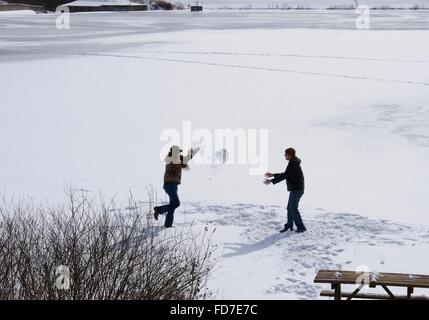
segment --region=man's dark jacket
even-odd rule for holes
[[[301,161],[298,157],[293,157],[289,162],[287,167],[284,173],[280,173],[274,174],[274,179],[272,179],[272,183],[275,184],[282,181],[286,179],[287,189],[289,191],[304,191],[304,176],[300,165]]]

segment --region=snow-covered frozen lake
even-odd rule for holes
[[[4,59],[35,58],[42,52],[41,56],[45,57],[57,54],[63,55],[69,51],[90,50],[106,50],[124,48],[137,45],[133,42],[127,42],[125,36],[140,36],[146,34],[198,30],[236,30],[267,29],[271,30],[294,29],[333,29],[340,30],[356,28],[356,17],[359,15],[352,10],[341,11],[337,10],[300,10],[296,11],[280,10],[207,10],[202,13],[193,13],[186,11],[164,12],[140,12],[90,13],[72,14],[71,19],[71,30],[58,31],[55,27],[56,14],[26,15],[0,13],[0,36],[1,44],[0,58]],[[429,10],[372,10],[370,18],[371,30],[429,30]],[[116,41],[109,41],[113,36]]]
[[[379,271],[428,273],[429,225],[429,201],[427,196],[429,141],[429,11],[400,11],[371,12],[371,30],[356,30],[354,11],[206,11],[201,14],[182,12],[98,13],[72,14],[70,30],[56,30],[55,25],[56,14],[0,14],[0,189],[7,195],[30,196],[37,200],[62,201],[64,184],[125,199],[131,190],[136,199],[146,200],[148,186],[153,185],[161,200],[166,199],[162,189],[163,165],[160,160],[161,132],[167,128],[182,130],[185,121],[191,121],[193,129],[267,129],[269,134],[268,169],[273,172],[282,172],[286,165],[283,157],[284,147],[295,146],[301,159],[306,181],[306,190],[300,209],[310,230],[305,234],[282,237],[277,232],[286,217],[287,194],[285,185],[263,186],[261,176],[249,175],[249,165],[191,165],[191,172],[185,172],[179,194],[184,205],[177,213],[177,225],[186,224],[190,216],[198,228],[206,225],[217,230],[215,239],[223,248],[223,264],[209,286],[224,298],[316,298],[320,287],[312,284],[316,269],[326,267],[352,269],[366,265]],[[250,266],[243,274],[242,265]]]

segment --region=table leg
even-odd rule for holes
[[[413,287],[407,287],[407,299],[410,300],[411,298],[411,296],[413,292]]]
[[[335,300],[341,300],[341,285],[342,284],[338,283],[336,285],[335,283],[334,299]]]
[[[365,284],[361,284],[358,288],[353,291],[353,293],[345,300],[350,300],[363,288]]]
[[[388,294],[391,299],[396,299],[395,295],[390,291],[386,285],[382,285],[383,288]]]

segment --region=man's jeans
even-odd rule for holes
[[[179,207],[180,205],[180,201],[178,195],[178,185],[176,184],[169,183],[165,183],[163,188],[168,195],[169,197],[170,203],[166,205],[160,206],[160,214],[167,212],[166,218],[164,223],[165,227],[171,227],[173,223],[175,209]]]
[[[288,220],[285,226],[288,227],[293,227],[294,222],[298,230],[302,230],[305,229],[299,210],[298,211],[299,202],[304,193],[303,191],[290,191],[288,204],[287,207],[287,218]]]

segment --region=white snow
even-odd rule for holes
[[[282,172],[286,165],[283,156],[284,147],[295,146],[302,161],[307,187],[300,206],[308,232],[279,234],[286,217],[286,185],[264,186],[261,177],[248,175],[251,165],[198,165],[191,162],[191,171],[183,173],[183,183],[179,188],[182,205],[176,213],[176,226],[192,225],[196,232],[208,229],[218,247],[218,267],[208,285],[218,298],[269,299],[316,299],[324,286],[312,284],[318,268],[355,270],[364,266],[373,271],[427,274],[429,239],[427,186],[429,150],[429,48],[424,40],[428,37],[427,13],[401,12],[377,16],[374,30],[353,30],[352,16],[344,12],[344,21],[331,13],[326,16],[317,14],[252,12],[216,12],[199,15],[181,12],[81,14],[71,15],[71,30],[55,30],[55,14],[2,17],[0,33],[0,187],[7,195],[32,196],[38,201],[62,201],[64,183],[125,201],[129,190],[136,199],[147,200],[147,186],[153,185],[159,201],[166,199],[162,187],[163,164],[160,160],[160,133],[167,128],[182,130],[184,120],[192,121],[192,128],[269,129],[268,171]]]
[[[9,16],[26,15],[32,15],[37,13],[31,10],[19,10],[1,11],[0,9],[0,15],[5,16]]]
[[[305,222],[309,232],[302,234],[291,233],[281,234],[276,231],[284,222],[284,208],[273,205],[262,206],[243,204],[235,204],[226,206],[186,203],[177,216],[182,227],[194,224],[195,232],[204,230],[200,224],[209,226],[208,232],[213,232],[213,243],[219,246],[216,252],[219,258],[214,276],[209,282],[209,286],[216,294],[216,298],[227,299],[317,299],[321,290],[330,289],[329,285],[314,284],[313,280],[318,269],[334,269],[356,271],[370,271],[370,281],[378,280],[381,272],[419,273],[427,274],[427,265],[429,258],[425,253],[429,248],[429,236],[428,229],[414,228],[404,224],[368,218],[362,215],[346,213],[335,213],[324,210],[313,212],[305,212]],[[355,285],[343,287],[345,291],[354,291]],[[428,294],[426,290],[418,289],[415,294]],[[403,290],[393,289],[393,292],[405,294]],[[378,288],[367,292],[384,292]],[[342,276],[341,272],[337,272],[338,277]]]

